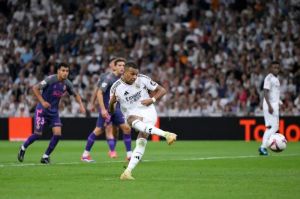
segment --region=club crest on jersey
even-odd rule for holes
[[[157,83],[153,81],[150,81],[150,84],[153,86],[155,86]]]
[[[104,81],[101,85],[102,88],[105,88],[107,85],[106,81],[105,83]]]
[[[126,91],[124,92],[124,96],[128,95],[129,93],[130,92]]]
[[[43,81],[42,80],[40,84],[43,86],[44,86],[48,83],[44,80]]]

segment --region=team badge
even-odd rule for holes
[[[40,84],[43,86],[45,86],[47,84],[45,80],[43,80],[43,82],[42,80]]]
[[[150,83],[153,87],[154,86],[158,83],[151,81],[150,81]]]
[[[102,88],[105,88],[107,85],[106,81],[105,83],[104,81],[101,85]]]

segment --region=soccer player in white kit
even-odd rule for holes
[[[264,82],[264,94],[263,107],[264,117],[266,129],[263,136],[262,143],[262,144],[258,151],[260,155],[268,155],[267,146],[267,142],[271,135],[275,134],[278,131],[279,127],[279,105],[281,105],[280,96],[280,83],[278,77],[279,71],[280,71],[279,67],[279,62],[275,61],[272,61],[270,69],[270,73],[265,77]]]
[[[125,117],[128,124],[133,128],[139,132],[136,142],[136,146],[132,154],[131,158],[127,167],[120,177],[121,180],[134,180],[131,173],[141,159],[144,153],[147,142],[147,139],[150,134],[153,134],[165,137],[168,144],[172,144],[176,139],[177,135],[160,129],[154,126],[157,119],[157,113],[154,106],[154,103],[166,94],[166,90],[155,82],[153,81],[147,76],[140,74],[136,64],[132,62],[127,62],[125,65],[125,70],[121,78],[112,85],[110,92],[110,99],[109,108],[111,115],[114,111],[117,100],[120,105],[121,110]],[[155,95],[151,98],[148,91],[154,91]]]

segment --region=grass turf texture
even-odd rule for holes
[[[164,142],[154,143],[149,141],[143,160],[135,169],[133,175],[137,179],[133,181],[120,181],[119,177],[123,170],[125,154],[123,142],[119,141],[117,149],[119,158],[113,161],[107,157],[107,146],[105,142],[101,141],[96,142],[91,155],[97,163],[81,163],[79,159],[85,145],[85,141],[61,141],[51,156],[52,165],[39,165],[39,160],[48,145],[48,141],[36,141],[26,152],[24,163],[18,163],[16,157],[20,143],[1,141],[0,146],[0,199],[31,199],[56,198],[73,199],[82,198],[86,199],[99,198],[113,199],[118,198],[141,198],[145,199],[176,198],[210,198],[231,199],[276,198],[295,199],[300,193],[300,143],[288,143],[288,148],[282,153],[272,153],[267,157],[259,157],[257,150],[259,143],[254,142],[230,141],[179,141],[170,147]]]

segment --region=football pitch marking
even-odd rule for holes
[[[256,155],[246,155],[244,156],[218,156],[204,157],[192,158],[172,159],[149,160],[143,160],[143,162],[156,162],[175,161],[195,161],[212,160],[231,159],[238,159],[257,158],[269,158]],[[77,162],[65,162],[51,163],[50,165],[46,165],[39,163],[14,163],[0,164],[0,168],[9,167],[17,167],[36,166],[42,166],[61,165],[74,165],[93,164],[101,164],[120,163],[126,163],[123,161],[100,161],[91,163],[87,163],[79,161]],[[300,156],[300,154],[289,154],[283,155],[285,154],[282,154],[278,155],[273,155],[268,157],[287,157]]]

